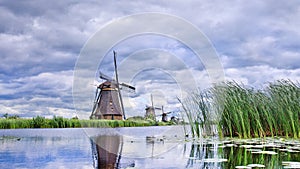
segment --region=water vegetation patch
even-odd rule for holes
[[[262,89],[256,89],[239,84],[237,82],[231,81],[216,85],[207,90],[191,94],[186,100],[179,100],[181,103],[190,125],[193,136],[198,137],[207,134],[217,134],[221,136],[237,137],[242,138],[285,136],[286,137],[300,138],[300,85],[290,80],[278,80],[267,85]]]
[[[31,119],[15,118],[14,119],[10,118],[0,119],[0,129],[6,129],[29,128],[87,128],[94,127],[92,128],[103,127],[113,127],[111,128],[120,127],[132,127],[153,126],[160,126],[171,125],[174,123],[168,122],[157,122],[153,120],[148,119],[130,118],[126,120],[81,120],[77,118],[71,118],[71,119],[55,116],[51,119],[46,119],[45,117],[37,116]]]
[[[207,137],[192,141],[190,155],[188,158],[188,167],[200,166],[206,166],[206,168],[231,168],[229,169],[238,168],[290,168],[294,167],[299,166],[300,154],[284,151],[280,149],[290,149],[293,147],[297,147],[300,143],[298,139],[284,139],[276,137],[272,138],[271,137],[246,139],[230,138],[217,139],[217,138]],[[253,147],[260,147],[260,149],[253,149]]]
[[[9,140],[17,140],[18,141],[22,139],[19,137],[12,136],[8,136],[2,135],[4,136],[0,136],[0,141]]]

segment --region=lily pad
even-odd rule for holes
[[[237,145],[233,144],[225,144],[226,147],[237,147]]]
[[[213,162],[211,163],[215,162],[218,163],[222,162],[226,162],[229,160],[225,159],[223,159],[219,158],[221,159],[215,158],[210,158],[201,160],[203,162],[208,162],[206,163]]]
[[[250,152],[253,154],[263,154],[274,155],[279,154],[273,151],[258,151],[256,152]]]
[[[285,168],[300,168],[300,162],[287,161],[283,161],[282,164],[284,167]]]
[[[224,144],[229,144],[233,142],[230,140],[225,140],[221,142]]]
[[[288,149],[287,151],[291,153],[299,153],[300,151]]]
[[[259,149],[247,149],[247,151],[255,152],[259,152],[263,150]]]
[[[247,148],[252,148],[254,146],[252,145],[240,145],[240,147]]]
[[[273,143],[269,143],[262,146],[267,147],[272,147],[270,148],[274,147],[277,147],[277,145]]]
[[[197,160],[199,158],[195,157],[188,157],[188,159],[193,160]]]
[[[250,167],[263,168],[265,167],[265,165],[259,164],[250,164],[246,166]]]
[[[279,149],[279,151],[288,152],[289,149]]]
[[[263,148],[267,146],[264,145],[254,145],[253,148]]]
[[[245,166],[237,166],[234,168],[239,169],[251,169],[251,167]]]

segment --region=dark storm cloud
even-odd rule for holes
[[[2,60],[1,64],[0,71],[12,75],[18,76],[18,74],[25,75],[22,72],[26,70],[27,74],[35,74],[51,71],[68,70],[72,69],[82,46],[88,38],[95,30],[89,30],[89,26],[95,26],[90,21],[94,16],[88,12],[92,12],[93,4],[89,3],[81,4],[74,1],[70,2],[66,1],[54,3],[46,1],[22,1],[17,3],[14,1],[7,1],[2,2],[0,20],[3,23],[1,29],[1,56]],[[14,68],[10,66],[12,62],[14,64]]]
[[[213,1],[209,0],[199,1],[132,1],[55,1],[12,1],[0,1],[0,60],[0,109],[4,112],[33,116],[37,114],[73,116],[75,112],[72,106],[72,86],[73,70],[81,49],[89,38],[98,30],[111,22],[115,22],[117,18],[143,12],[161,12],[181,17],[194,25],[202,31],[212,43],[220,57],[227,79],[232,79],[251,85],[259,86],[267,81],[283,78],[287,78],[299,81],[300,71],[300,2],[295,0],[285,1],[268,0],[264,1]],[[131,67],[138,64],[151,65],[164,64],[166,69],[175,77],[187,83],[192,79],[187,74],[185,67],[198,79],[197,84],[203,89],[211,82],[202,63],[187,46],[173,39],[156,35],[143,35],[124,40],[113,48],[118,52],[118,64],[126,63],[123,73],[129,72]],[[160,91],[162,87],[169,89],[174,86],[173,81],[160,70],[154,68],[143,71],[139,74],[139,80],[134,81],[139,92],[135,99],[133,110],[141,104],[147,103],[149,99],[149,92],[154,91],[163,95],[157,99],[159,104],[168,103],[176,104],[176,102],[167,96],[174,96],[173,90]],[[130,63],[125,62],[128,57],[136,52],[149,48],[163,50],[173,55],[184,64],[180,64],[162,55],[147,55],[132,59]],[[112,53],[110,51],[103,61],[96,60],[100,65],[99,69],[113,77]],[[161,28],[173,25],[164,25],[162,20]],[[110,40],[111,34],[106,37],[108,42]],[[147,24],[144,20],[141,24]]]
[[[230,67],[241,67],[259,65],[268,65],[284,69],[296,68],[299,67],[300,51],[299,45],[300,36],[299,29],[300,25],[297,19],[300,15],[299,6],[299,2],[295,1],[283,2],[275,1],[269,0],[271,1],[256,1],[243,5],[238,2],[231,7],[220,10],[220,17],[212,18],[212,22],[217,24],[208,24],[208,27],[204,27],[204,29],[211,28],[213,29],[207,31],[208,36],[211,38],[220,54],[228,55],[231,60],[228,65],[226,64],[223,66]],[[291,55],[296,55],[299,57],[294,57]],[[216,8],[220,7],[218,4]]]

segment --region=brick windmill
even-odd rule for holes
[[[121,92],[120,91],[120,86],[127,88],[131,90],[135,90],[135,87],[129,85],[124,83],[119,83],[117,70],[116,59],[116,53],[114,50],[114,55],[115,75],[116,75],[115,79],[109,77],[101,73],[100,74],[100,78],[106,80],[104,83],[102,83],[97,87],[95,97],[94,103],[91,116],[89,117],[92,119],[102,119],[117,120],[121,120],[126,119],[124,109]]]

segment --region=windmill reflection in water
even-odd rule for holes
[[[91,142],[93,158],[93,165],[95,169],[116,169],[121,168],[121,164],[120,162],[122,154],[123,144],[123,137],[120,135],[101,135],[99,136],[93,137],[91,138]],[[125,164],[127,168],[128,167],[133,167],[135,166],[134,162],[129,164]]]

